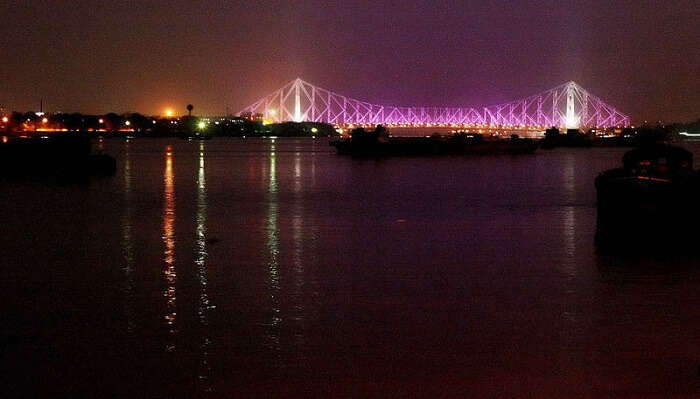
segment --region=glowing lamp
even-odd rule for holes
[[[2,118],[2,120],[5,124],[6,123],[9,121],[8,116],[7,118],[6,116]]]
[[[312,133],[317,133],[318,131],[319,130],[315,127],[312,127],[311,130]]]
[[[46,124],[48,121],[48,119],[47,118],[43,118],[42,121],[42,123]]]
[[[101,118],[97,121],[101,124],[105,123],[103,122],[105,121]]]
[[[173,114],[173,110],[168,108],[168,109],[165,110],[165,115],[169,117],[172,117],[174,113]]]
[[[201,120],[198,124],[199,129],[204,129],[206,125],[206,123],[202,121]]]
[[[131,122],[127,120],[125,123],[126,126],[130,126],[131,124]]]

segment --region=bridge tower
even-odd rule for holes
[[[579,118],[576,117],[575,110],[575,92],[576,88],[574,82],[569,82],[567,86],[567,97],[566,112],[565,123],[567,129],[575,129],[579,128]]]
[[[300,93],[301,87],[301,79],[297,78],[295,84],[294,83],[295,93],[295,100],[294,121],[296,122],[300,122],[302,121],[301,110],[301,97]]]

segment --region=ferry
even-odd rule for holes
[[[394,156],[469,155],[510,154],[526,154],[534,152],[538,146],[537,141],[530,139],[521,139],[516,134],[507,139],[485,139],[481,134],[459,133],[448,136],[435,135],[423,137],[391,137],[383,126],[379,125],[373,131],[367,131],[361,127],[353,130],[349,138],[331,141],[330,145],[336,148],[338,154],[356,156]]]
[[[597,222],[596,241],[598,248],[603,250],[630,245],[640,248],[662,248],[663,246],[690,243],[694,235],[694,228],[700,220],[698,209],[698,201],[700,197],[700,178],[698,172],[693,169],[693,158],[692,153],[682,148],[661,143],[650,144],[624,153],[622,167],[608,170],[601,173],[594,179],[597,193]]]
[[[54,177],[64,180],[83,179],[92,175],[106,176],[113,175],[116,170],[116,160],[111,156],[101,153],[93,153],[91,149],[91,137],[85,133],[57,133],[47,136],[18,137],[0,142],[0,177],[13,178],[41,178]]]

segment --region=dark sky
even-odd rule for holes
[[[167,105],[183,111],[188,102],[195,104],[195,114],[222,114],[228,106],[233,113],[298,76],[311,83],[361,100],[390,105],[463,106],[489,105],[530,95],[573,80],[636,119],[692,120],[700,118],[700,2],[696,0],[666,2],[638,0],[577,1],[555,0],[498,2],[478,1],[411,2],[349,1],[261,1],[255,2],[179,0],[161,1],[67,0],[63,1],[3,0],[0,5],[0,103],[11,109],[34,109],[42,96],[49,111],[160,113]]]

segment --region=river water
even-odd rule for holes
[[[116,175],[84,185],[0,182],[0,265],[0,380],[4,397],[385,397],[696,397],[700,392],[700,259],[672,255],[656,258],[598,256],[593,243],[596,220],[594,178],[599,171],[617,166],[625,149],[559,149],[520,156],[359,159],[337,156],[323,139],[217,139],[199,142],[174,139],[107,139],[100,145],[119,162]]]

